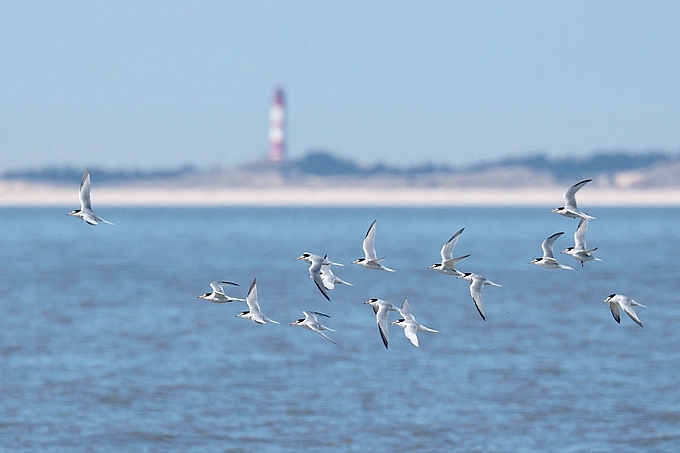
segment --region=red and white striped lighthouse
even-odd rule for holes
[[[271,108],[269,113],[270,121],[269,133],[270,149],[269,157],[271,161],[276,162],[284,161],[285,156],[285,100],[282,86],[279,85],[275,92]]]

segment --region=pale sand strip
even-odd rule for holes
[[[92,197],[94,206],[186,206],[326,206],[330,207],[351,206],[376,206],[397,207],[430,206],[434,207],[459,206],[541,206],[553,208],[562,204],[563,187],[519,188],[514,189],[482,188],[465,189],[449,187],[431,188],[401,186],[380,190],[375,188],[337,187],[316,187],[312,188],[289,186],[234,188],[180,187],[123,187],[102,186],[93,188]],[[639,190],[593,187],[579,193],[578,199],[580,207],[601,206],[680,206],[680,188]],[[0,206],[63,206],[73,209],[78,207],[77,187],[53,186],[0,182]]]

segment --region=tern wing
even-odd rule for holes
[[[374,244],[375,240],[375,229],[376,219],[371,224],[364,239],[363,244],[363,249],[365,256],[366,260],[376,260],[377,257]]]
[[[552,235],[543,241],[541,247],[543,251],[543,258],[554,258],[553,251],[553,245],[557,238],[565,232],[559,232]]]
[[[325,264],[321,266],[320,274],[324,287],[328,290],[334,289],[337,278],[333,273],[330,266]]]
[[[330,338],[325,334],[318,329],[311,329],[313,330],[320,335],[329,341],[334,344],[338,344]]]
[[[609,304],[611,312],[614,318],[617,322],[618,323],[620,323],[620,318],[619,303],[613,301],[609,303]]]
[[[415,319],[410,310],[410,306],[408,302],[407,298],[405,298],[400,309],[399,308],[399,312],[404,319],[407,320],[411,321],[415,321]]]
[[[572,208],[573,210],[577,210],[577,205],[575,195],[577,191],[581,189],[584,185],[593,179],[587,179],[577,183],[572,186],[564,193],[564,197],[566,202],[566,208]]]
[[[419,347],[419,341],[417,335],[418,326],[416,323],[408,322],[404,327],[404,331],[405,335],[414,346]]]
[[[91,185],[90,178],[89,167],[87,167],[84,172],[81,182],[80,188],[79,195],[81,206],[81,210],[91,210],[91,202],[90,195]]]
[[[329,297],[325,287],[324,282],[321,276],[318,272],[313,272],[315,273],[311,273],[312,278],[317,287],[324,297],[329,301],[331,301],[330,297]]]
[[[641,327],[643,327],[642,323],[639,319],[636,314],[631,307],[626,306],[622,306],[623,309],[630,318]]]
[[[327,290],[333,290],[336,284],[344,284],[349,286],[353,286],[352,284],[341,279],[334,274],[331,269],[331,264],[322,264],[320,272],[321,277],[325,286]]]
[[[218,294],[225,295],[225,293],[222,286],[219,281],[214,281],[210,283],[210,285],[214,292]]]
[[[237,284],[232,282],[224,281],[214,281],[210,283],[210,285],[214,292],[220,294],[225,295],[225,292],[222,285],[227,284],[236,286],[240,286]]]
[[[442,261],[442,265],[444,269],[455,270],[455,267],[456,263],[472,255],[468,254],[462,256]]]
[[[315,315],[315,312],[311,312],[305,311],[303,309],[303,315],[304,313],[305,317],[304,323],[310,325],[314,323],[318,323],[318,321]]]
[[[98,225],[98,220],[97,222],[98,217],[93,214],[92,211],[84,210],[86,209],[81,209],[82,219],[87,223],[90,225]]]
[[[324,287],[328,290],[333,290],[335,287],[335,279],[327,275],[322,273],[321,276]]]
[[[477,278],[473,278],[470,285],[470,290],[471,296],[476,307],[478,312],[483,319],[486,320],[484,312],[484,304],[482,296],[483,279]]]
[[[377,323],[382,340],[386,348],[388,348],[389,337],[388,322],[388,315],[389,311],[387,307],[381,306],[376,312],[376,317]]]
[[[94,215],[95,219],[111,225],[115,225],[115,224],[111,222],[96,215]]]
[[[621,303],[620,305],[621,307],[628,316],[636,323],[641,327],[643,327],[642,323],[641,322],[632,308],[630,304],[630,301],[628,299],[627,303]]]
[[[453,259],[453,250],[458,241],[459,237],[464,230],[464,228],[462,228],[456,232],[444,245],[441,250],[440,253],[442,259],[442,263],[447,261]]]
[[[311,319],[317,322],[318,322],[318,320],[315,315],[322,316],[328,318],[330,318],[330,316],[326,314],[320,312],[312,311],[303,311],[304,316],[305,314],[306,320],[307,320]]]
[[[226,284],[234,286],[239,286],[239,284],[233,282],[227,281],[218,281],[218,283],[223,285]]]
[[[574,234],[575,249],[582,250],[586,250],[586,235],[588,227],[588,221],[585,217],[580,219],[578,226]]]
[[[251,285],[246,298],[246,302],[248,306],[251,313],[262,313],[258,302],[257,287],[256,279],[254,279]]]

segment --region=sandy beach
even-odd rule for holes
[[[189,187],[109,186],[104,185],[93,188],[92,197],[95,206],[320,206],[337,207],[344,206],[437,207],[460,206],[539,206],[556,207],[562,203],[563,187],[514,188],[510,189],[495,188],[417,187],[394,186],[378,190],[374,187],[326,186],[322,187],[288,186],[278,185],[266,187]],[[656,206],[680,206],[680,188],[658,189],[634,189],[604,188],[593,186],[579,193],[578,200],[580,206],[624,206],[633,207]],[[34,206],[60,206],[76,208],[78,203],[78,186],[72,187],[28,184],[21,182],[0,182],[0,206],[9,207]]]

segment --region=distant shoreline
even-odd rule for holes
[[[505,206],[539,206],[556,207],[563,203],[564,187],[513,188],[509,189],[497,188],[418,187],[395,186],[382,188],[374,185],[369,187],[343,186],[284,186],[274,185],[266,187],[167,187],[107,186],[93,187],[92,198],[94,206],[177,206],[256,206],[381,207],[431,207],[478,206],[482,207]],[[627,207],[680,206],[680,188],[658,189],[627,189],[593,187],[584,188],[578,197],[579,207],[600,206]],[[53,186],[28,184],[20,182],[0,182],[0,207],[61,206],[76,208],[78,204],[78,187]]]

